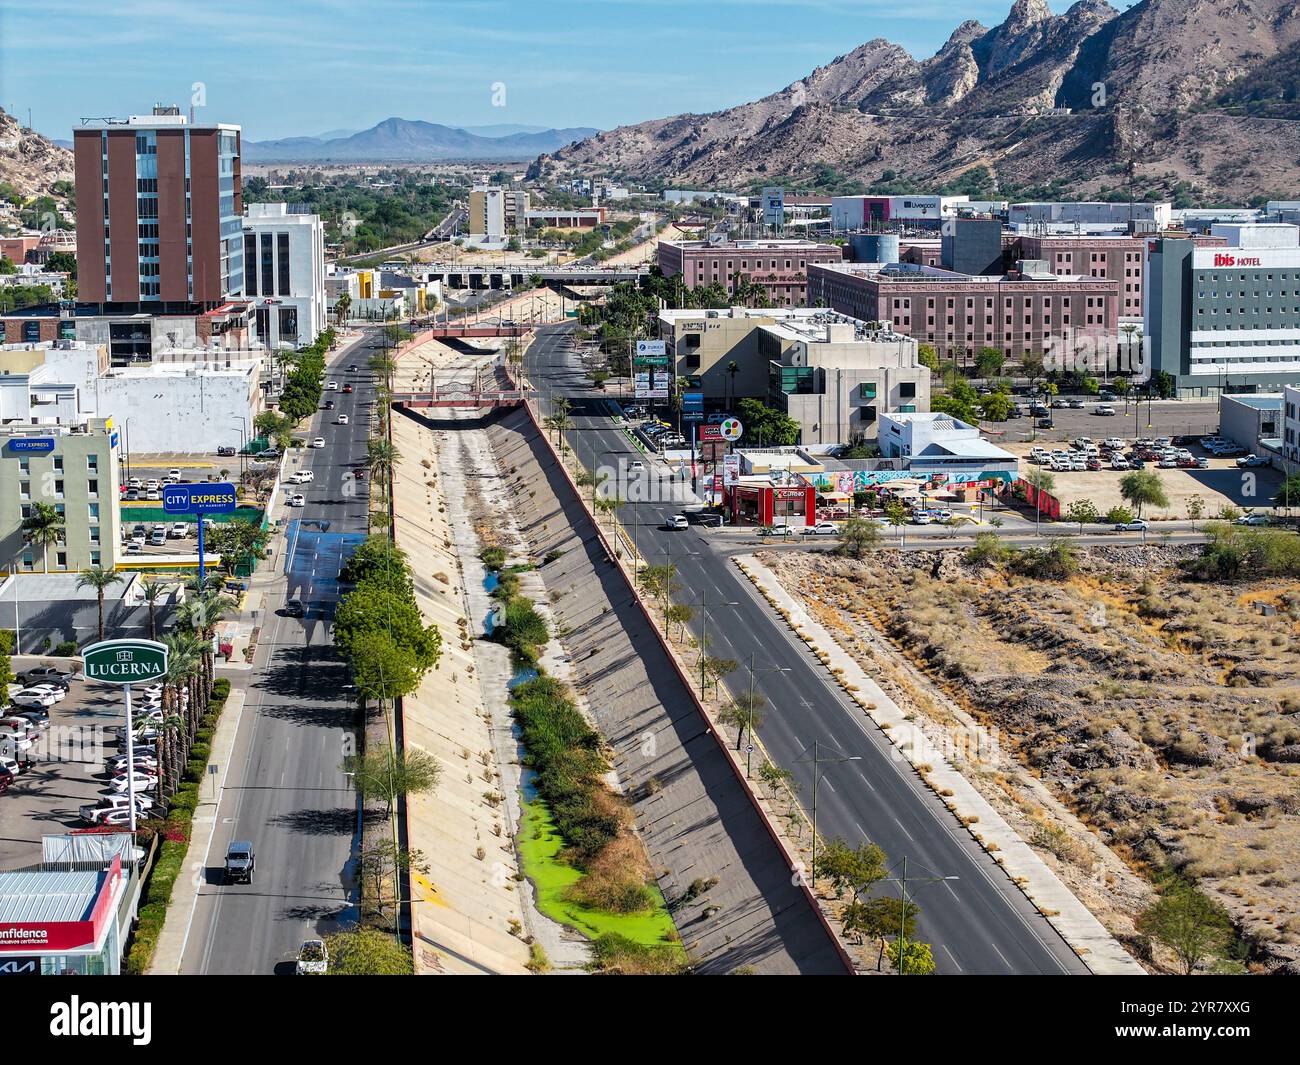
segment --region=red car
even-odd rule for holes
[[[343,386],[342,392],[346,394],[351,394],[354,390],[352,385],[348,384]]]

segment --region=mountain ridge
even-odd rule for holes
[[[324,136],[283,138],[265,141],[245,141],[242,146],[244,160],[251,163],[278,162],[373,162],[388,161],[425,162],[458,159],[492,161],[525,160],[589,137],[599,131],[591,127],[555,128],[487,135],[473,130],[509,129],[513,127],[458,127],[392,116],[367,129],[327,140]]]
[[[919,61],[890,41],[877,37],[817,68],[805,77],[753,102],[706,114],[680,115],[619,127],[537,157],[529,171],[536,177],[565,166],[694,185],[742,187],[778,178],[800,181],[827,167],[859,183],[878,181],[888,171],[935,186],[982,165],[1002,184],[1021,187],[1061,179],[1087,192],[1127,179],[1187,186],[1234,198],[1300,186],[1300,91],[1300,0],[1144,0],[1120,13],[1103,0],[1079,0],[1057,15],[1041,0],[1015,0],[1002,24],[989,28],[973,20],[962,21],[935,55]]]

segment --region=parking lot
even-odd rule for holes
[[[1194,457],[1207,459],[1207,468],[1161,468],[1156,462],[1147,462],[1145,468],[1158,475],[1169,501],[1166,508],[1146,508],[1143,515],[1156,519],[1188,519],[1188,503],[1198,496],[1203,503],[1203,517],[1215,517],[1222,506],[1245,510],[1271,507],[1271,498],[1282,482],[1281,473],[1269,467],[1239,468],[1235,457],[1216,457],[1196,442],[1184,445]],[[1125,439],[1125,454],[1130,454],[1135,437],[1116,431],[1115,419],[1095,419],[1091,434],[1080,433],[1061,443],[1001,441],[1003,447],[1020,457],[1022,476],[1032,469],[1049,470],[1055,480],[1051,493],[1060,500],[1063,512],[1074,501],[1089,500],[1103,513],[1113,507],[1127,505],[1120,493],[1120,484],[1128,470],[1115,470],[1104,460],[1100,470],[1054,470],[1046,463],[1035,463],[1030,458],[1031,449],[1040,447],[1048,451],[1065,449],[1081,435],[1089,435],[1096,442],[1112,436]],[[1150,438],[1144,428],[1141,438]],[[1107,431],[1098,431],[1097,422]]]
[[[123,695],[116,687],[87,683],[79,678],[70,680],[66,697],[49,708],[48,723],[22,757],[30,757],[34,764],[19,773],[0,796],[0,867],[7,868],[40,862],[41,836],[89,827],[79,817],[79,806],[96,802],[111,781],[105,763],[119,756],[118,740],[124,720]],[[3,714],[13,713],[16,708],[8,708]]]
[[[1118,399],[1104,403],[1095,397],[1077,398],[1082,407],[1056,407],[1051,410],[1053,429],[1039,429],[1035,427],[1036,418],[1026,416],[1003,423],[986,423],[983,428],[985,435],[1004,445],[1017,442],[1060,443],[1081,435],[1099,438],[1113,435],[1127,438],[1187,435],[1201,436],[1217,432],[1219,423],[1217,402],[1209,401],[1166,400],[1140,401]],[[1104,405],[1114,409],[1115,415],[1106,417],[1096,415],[1096,408]],[[1063,401],[1068,403],[1077,397],[1066,397]],[[1028,403],[1023,397],[1017,397],[1022,404]]]

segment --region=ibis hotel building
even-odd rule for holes
[[[1286,386],[1300,384],[1300,227],[1286,224],[1213,225],[1212,233],[1228,238],[1226,246],[1203,247],[1188,239],[1153,238],[1147,245],[1145,328],[1152,372],[1172,375],[1179,397],[1213,396],[1223,392],[1281,392]]]

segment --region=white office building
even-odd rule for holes
[[[320,217],[296,206],[282,203],[256,203],[247,205],[243,221],[244,241],[244,295],[252,301],[251,341],[273,349],[282,347],[295,348],[311,344],[328,325],[325,289],[324,225]]]

